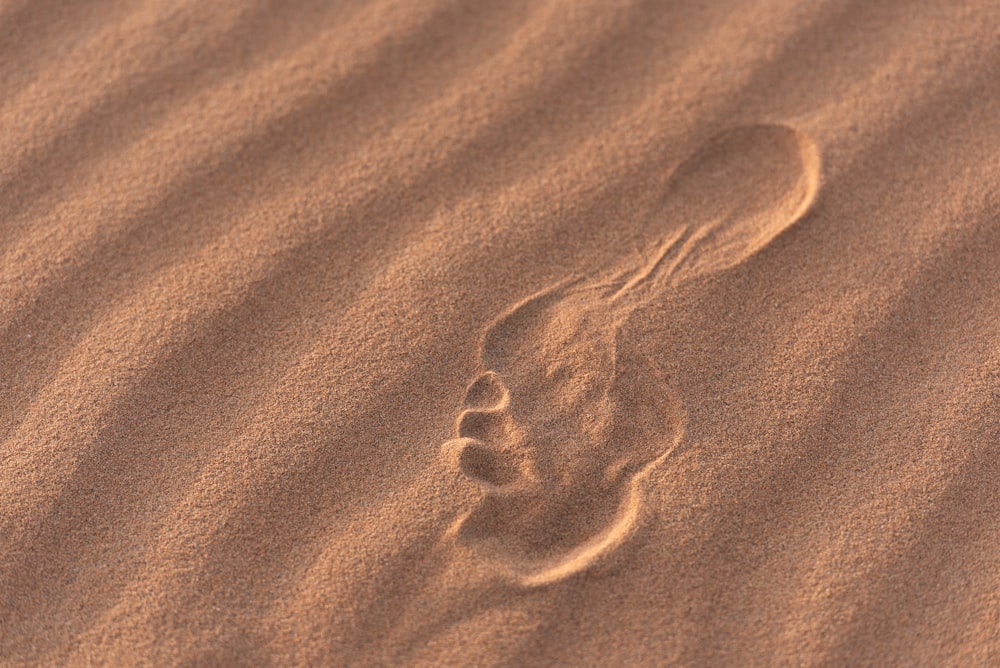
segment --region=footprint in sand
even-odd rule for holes
[[[782,125],[753,125],[720,134],[683,162],[672,176],[666,193],[664,222],[670,230],[646,260],[596,277],[571,277],[516,304],[487,328],[480,345],[481,373],[469,386],[457,424],[457,436],[441,447],[449,461],[483,490],[477,505],[457,519],[449,534],[525,587],[551,583],[584,570],[619,547],[632,534],[642,517],[643,483],[653,469],[670,455],[681,439],[684,419],[683,405],[640,352],[640,342],[627,340],[625,324],[637,309],[664,301],[687,280],[737,265],[756,253],[803,216],[814,200],[819,178],[819,159],[814,145],[799,132]]]

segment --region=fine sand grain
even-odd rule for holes
[[[224,1],[0,0],[0,665],[1000,666],[1000,4],[993,2],[722,0],[711,2],[366,0]]]

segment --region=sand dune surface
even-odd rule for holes
[[[1000,4],[989,2],[723,0],[716,2],[370,0],[366,2],[6,0],[0,17],[0,665],[663,666],[992,666],[1000,662]]]

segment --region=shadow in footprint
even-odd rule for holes
[[[441,447],[447,458],[484,492],[478,504],[455,521],[450,533],[523,586],[551,583],[584,570],[619,547],[633,533],[642,516],[643,481],[681,442],[684,419],[682,403],[635,343],[624,339],[625,324],[637,309],[665,296],[692,278],[730,268],[753,256],[806,213],[818,189],[819,161],[815,146],[798,132],[782,125],[757,125],[735,129],[714,138],[676,168],[665,193],[664,218],[671,231],[639,266],[622,266],[598,278],[571,277],[516,304],[487,328],[479,349],[483,372],[470,384],[457,424],[457,436]]]

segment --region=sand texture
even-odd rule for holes
[[[800,0],[621,1],[0,0],[0,665],[303,666],[1000,666],[1000,6],[997,2]]]

